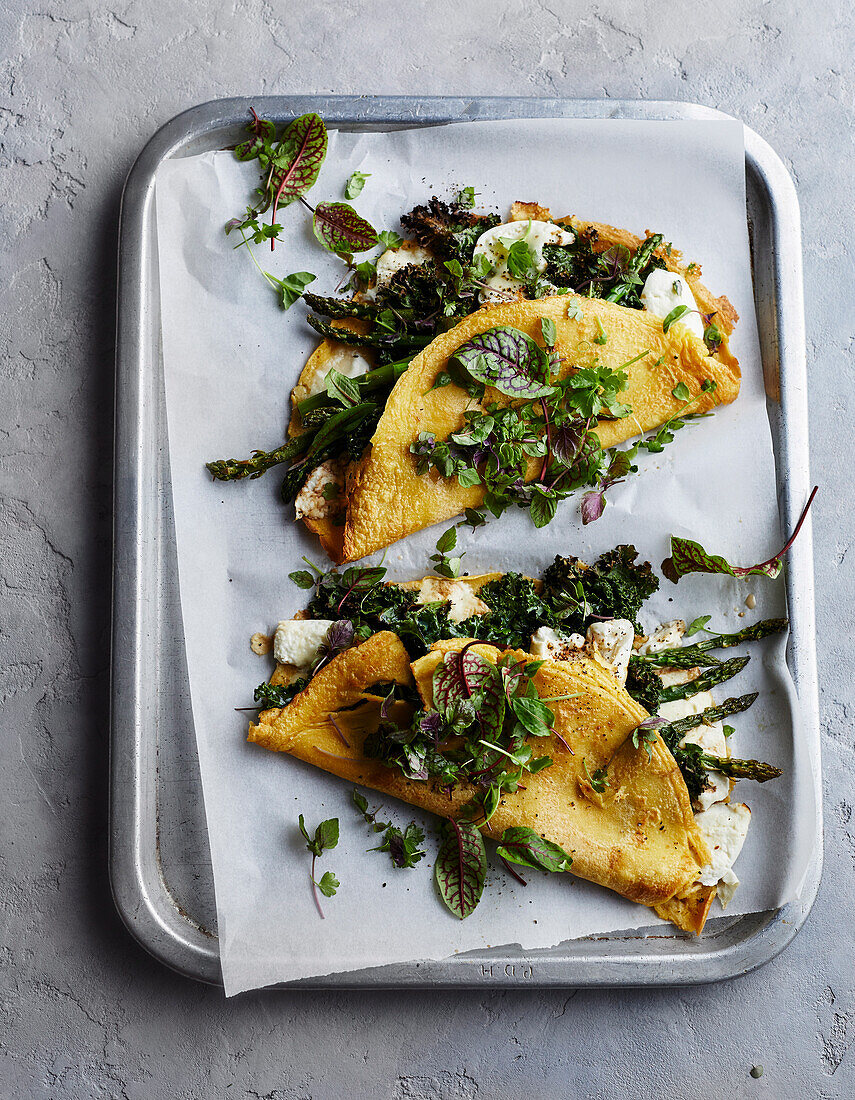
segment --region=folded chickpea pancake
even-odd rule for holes
[[[512,573],[388,583],[381,568],[334,570],[318,577],[308,610],[278,625],[272,640],[255,639],[256,650],[272,649],[277,668],[255,692],[260,711],[247,739],[273,751],[288,753],[347,781],[405,802],[498,843],[497,854],[530,868],[572,873],[648,907],[683,930],[700,933],[716,897],[725,906],[739,883],[732,868],[747,833],[751,810],[731,798],[734,778],[764,781],[780,774],[772,765],[733,758],[721,719],[749,708],[756,694],[716,703],[708,690],[743,669],[747,656],[721,662],[711,650],[759,640],[786,627],[783,620],[762,621],[738,633],[684,645],[685,622],[674,619],[645,635],[637,623],[643,604],[659,584],[648,563],[638,563],[633,547],[618,547],[590,566],[573,558],[557,558],[538,580]]]
[[[530,510],[535,527],[550,522],[560,501],[584,490],[582,517],[588,523],[602,512],[606,488],[635,471],[639,451],[660,452],[679,429],[738,397],[741,371],[727,344],[739,316],[725,297],[715,297],[702,283],[699,263],[689,263],[659,234],[635,235],[623,229],[570,217],[557,218],[537,203],[514,202],[508,220],[435,198],[400,219],[406,233],[372,263],[358,265],[349,297],[331,298],[305,292],[309,322],[324,338],[306,364],[293,391],[287,445],[274,452],[257,452],[251,460],[210,462],[211,473],[224,479],[255,477],[272,465],[287,465],[281,494],[335,563],[353,562],[425,527],[485,505],[495,516],[511,506]]]

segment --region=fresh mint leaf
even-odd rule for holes
[[[457,537],[455,528],[451,527],[442,534],[436,544],[436,549],[440,554],[444,554],[456,547]]]
[[[278,292],[281,309],[286,310],[302,296],[306,286],[317,279],[315,275],[308,272],[295,272],[280,279],[265,272],[266,277]]]
[[[540,321],[541,334],[545,344],[549,347],[554,347],[557,337],[557,329],[555,323],[551,318],[541,316]]]
[[[288,574],[289,579],[300,588],[306,590],[313,588],[315,585],[315,578],[313,574],[306,570],[298,570]]]
[[[357,198],[361,193],[364,188],[366,180],[370,177],[371,173],[365,173],[358,171],[354,171],[346,182],[344,197],[350,200]]]
[[[470,822],[449,820],[442,826],[441,835],[442,839],[435,867],[435,880],[442,900],[453,915],[463,919],[472,913],[477,906],[483,893],[486,875],[487,859],[483,838],[479,830]]]

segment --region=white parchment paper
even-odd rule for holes
[[[226,221],[243,210],[256,183],[256,165],[239,165],[228,152],[165,162],[158,173],[156,194],[164,360],[179,572],[191,692],[214,871],[223,975],[228,995],[269,983],[510,944],[536,950],[585,934],[653,925],[650,911],[570,876],[529,875],[526,889],[494,868],[478,910],[463,923],[451,918],[434,893],[430,869],[436,843],[429,832],[429,856],[417,870],[394,870],[385,855],[365,851],[376,841],[351,806],[349,785],[302,763],[246,744],[247,707],[271,665],[251,652],[247,641],[255,630],[269,631],[306,601],[286,577],[304,553],[324,567],[324,554],[278,501],[279,474],[237,484],[212,483],[203,462],[276,446],[284,439],[290,390],[316,341],[299,304],[283,314],[246,252],[221,232]],[[476,123],[383,134],[331,133],[329,153],[312,196],[337,200],[354,169],[371,174],[355,206],[379,228],[399,229],[398,216],[430,195],[473,185],[482,204],[505,212],[513,199],[536,200],[558,215],[570,213],[632,229],[661,231],[703,268],[706,285],[729,296],[742,316],[731,345],[743,368],[743,388],[738,402],[685,429],[663,455],[641,457],[644,473],[612,491],[603,519],[583,530],[574,499],[563,504],[551,526],[537,533],[523,513],[510,513],[475,533],[460,533],[468,572],[513,568],[536,574],[559,552],[590,558],[620,542],[631,542],[656,565],[667,555],[669,533],[687,534],[739,564],[764,560],[781,545],[773,464],[754,312],[745,211],[744,152],[741,124],[726,121],[662,122],[536,120]],[[752,647],[753,662],[730,688],[763,691],[753,709],[735,720],[734,753],[771,760],[785,770],[783,778],[762,786],[742,782],[735,795],[752,806],[753,824],[736,868],[742,882],[729,913],[770,909],[798,896],[816,831],[813,787],[781,638]],[[715,628],[733,630],[757,618],[785,613],[782,583],[692,576],[676,587],[665,581],[646,611],[647,622],[712,613]],[[286,229],[276,249],[256,248],[258,262],[278,275],[306,269],[319,275],[312,289],[331,294],[343,269],[314,242],[307,213],[295,203],[281,218]],[[324,817],[339,816],[342,842],[318,866],[335,871],[342,885],[320,921],[311,898],[308,853],[295,826],[301,811],[312,827]],[[392,579],[421,577],[442,525],[394,545],[385,559]],[[391,802],[384,811],[402,826],[414,816],[413,809]],[[742,617],[748,592],[756,594],[757,608]]]

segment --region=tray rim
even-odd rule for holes
[[[155,172],[162,161],[245,119],[250,105],[262,104],[268,117],[285,118],[314,109],[330,124],[374,127],[435,125],[482,119],[541,117],[649,119],[732,119],[728,114],[699,104],[677,101],[571,99],[542,97],[289,95],[228,98],[207,102],[180,113],[154,133],[133,164],[122,192],[119,228],[114,456],[114,541],[111,663],[109,869],[114,902],[128,930],[150,954],[183,976],[222,985],[217,938],[182,910],[169,891],[155,838],[159,827],[155,775],[141,770],[143,751],[158,734],[144,728],[144,688],[138,660],[142,646],[140,611],[146,601],[141,523],[146,505],[143,488],[147,442],[139,417],[149,323],[144,295],[150,255],[144,233],[152,202]],[[755,926],[746,938],[721,950],[696,951],[628,952],[609,958],[595,952],[597,941],[650,943],[646,937],[591,937],[591,954],[539,961],[538,952],[453,957],[435,962],[417,962],[283,983],[268,988],[457,988],[488,984],[495,988],[530,986],[628,986],[698,984],[734,977],[765,964],[786,947],[805,922],[816,897],[822,869],[822,812],[811,517],[789,557],[786,581],[792,628],[787,652],[812,765],[817,809],[817,841],[800,898],[779,910],[738,918]],[[747,170],[768,199],[773,247],[774,344],[780,366],[780,408],[786,431],[781,434],[779,460],[788,471],[787,486],[777,486],[783,525],[790,530],[810,487],[800,213],[794,183],[779,156],[756,132],[744,126]],[[767,377],[777,364],[763,361]]]

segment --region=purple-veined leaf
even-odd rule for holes
[[[441,897],[448,909],[456,916],[463,919],[472,913],[477,906],[483,892],[486,874],[487,860],[483,838],[478,828],[468,822],[449,820],[443,827],[443,837],[435,867],[435,880]]]
[[[602,516],[605,506],[605,485],[601,484],[598,488],[590,491],[583,496],[580,508],[583,525],[586,525],[597,520]]]
[[[573,465],[586,439],[587,431],[587,425],[585,421],[569,421],[552,429],[550,441],[552,456],[563,465],[569,467]]]
[[[571,856],[558,845],[542,837],[533,830],[526,827],[509,827],[502,835],[497,852],[502,858],[521,865],[554,873],[569,871],[573,861]]]
[[[272,223],[276,221],[278,205],[286,205],[298,198],[314,185],[326,155],[328,140],[326,128],[319,115],[310,113],[293,120],[287,127],[279,144],[279,149],[292,147],[294,151],[289,164],[274,173],[273,181],[276,188],[273,204]]]
[[[723,556],[710,554],[698,543],[693,540],[671,535],[671,555],[662,564],[662,574],[674,583],[678,582],[680,577],[693,572],[723,574],[739,579],[755,575],[764,575],[774,579],[780,574],[783,562],[783,557],[792,545],[799,533],[819,487],[815,485],[792,534],[780,551],[768,560],[748,567],[732,566]]]
[[[339,202],[321,202],[315,209],[313,219],[313,230],[320,243],[329,250],[338,253],[359,253],[375,247],[378,242],[377,234],[373,227],[348,204]]]
[[[546,396],[554,392],[554,388],[541,381],[538,375],[544,373],[548,364],[547,354],[526,334],[510,326],[498,326],[477,334],[458,348],[453,357],[475,380],[490,386],[511,397],[531,399]]]
[[[504,717],[505,697],[500,673],[494,665],[466,646],[462,651],[448,653],[434,672],[433,685],[434,707],[450,721],[467,713],[466,708],[473,696],[478,696],[478,708],[472,710],[471,721],[478,720],[483,730],[491,732],[500,728]]]

